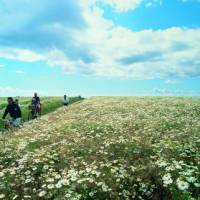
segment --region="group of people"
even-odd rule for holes
[[[18,127],[21,125],[22,121],[22,114],[21,107],[19,103],[18,99],[15,99],[15,101],[12,97],[8,97],[7,100],[8,104],[4,112],[2,119],[5,120],[6,117],[9,113],[10,117],[10,119],[11,120],[7,121],[6,126],[12,125]],[[34,93],[34,95],[29,106],[29,107],[32,111],[35,110],[37,112],[41,112],[41,106],[40,99],[37,94],[38,93]]]
[[[9,121],[9,124],[13,124],[12,125],[17,127],[21,126],[22,120],[22,114],[21,107],[19,103],[18,99],[15,99],[15,101],[12,97],[8,97],[7,101],[8,103],[8,104],[3,115],[2,119],[5,120],[6,116],[9,114],[11,118]],[[41,115],[42,110],[41,106],[40,97],[36,94],[38,93],[34,93],[34,95],[29,106],[30,111],[31,109],[32,119],[36,118],[38,114]],[[69,103],[69,99],[67,95],[64,95],[63,104],[63,105],[67,106]]]

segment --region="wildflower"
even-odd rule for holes
[[[4,194],[0,194],[0,199],[2,199],[6,196]]]
[[[18,195],[16,195],[11,199],[13,200],[17,199]]]
[[[27,179],[26,178],[25,183],[29,183],[33,180],[30,179]]]
[[[194,186],[199,188],[200,186],[200,184],[198,183],[194,183]]]
[[[187,190],[189,187],[189,183],[185,181],[181,178],[179,178],[177,179],[177,183],[178,189],[179,189],[183,191],[183,190]]]
[[[117,178],[116,182],[120,182],[121,181],[120,178]]]
[[[28,171],[25,172],[25,175],[28,175],[32,173],[28,170]]]
[[[46,186],[46,184],[44,184],[40,187],[45,188]]]
[[[49,189],[53,189],[54,188],[54,184],[50,184],[46,187]]]
[[[33,172],[34,171],[37,170],[37,167],[33,166],[35,167],[32,167]]]
[[[4,176],[4,173],[2,172],[0,172],[0,178]]]
[[[71,196],[72,195],[68,193],[64,196],[67,198],[70,198]]]
[[[10,171],[11,176],[12,175],[15,175],[16,173],[14,169]]]
[[[57,187],[55,188],[59,188],[58,189],[62,187],[62,183],[60,181],[55,185]]]
[[[169,173],[165,174],[162,178],[164,185],[164,186],[171,185],[169,184],[173,183],[173,179],[172,181],[171,175],[172,174]]]
[[[192,177],[186,177],[186,180],[190,183],[194,183],[197,179],[198,178]]]
[[[92,169],[88,167],[86,168],[86,172],[89,172],[87,173],[91,172]]]
[[[169,166],[164,169],[168,172],[169,172],[174,170],[172,166]]]
[[[42,191],[37,195],[40,197],[42,197],[46,195],[46,191]]]
[[[54,179],[60,179],[62,177],[58,174],[57,173],[54,177],[56,178]]]
[[[104,183],[102,185],[102,189],[104,192],[108,192],[109,191],[109,187]]]
[[[48,165],[44,165],[43,168],[44,169],[46,170],[50,167]]]
[[[167,163],[165,161],[161,160],[157,160],[156,162],[156,166],[157,165],[160,167],[166,167],[167,165]]]
[[[54,179],[52,178],[48,178],[46,181],[50,183],[54,182]]]
[[[76,176],[72,176],[71,179],[71,181],[76,181],[77,179],[77,177]]]
[[[135,172],[136,168],[133,166],[130,167],[132,172]]]
[[[31,196],[25,195],[24,198],[31,199]]]
[[[62,179],[61,182],[64,186],[69,185],[69,180],[65,179]]]
[[[89,195],[91,197],[95,196],[94,195],[94,192],[90,192]]]

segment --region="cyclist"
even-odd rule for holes
[[[20,127],[21,123],[21,116],[22,116],[20,107],[15,103],[12,97],[8,97],[7,102],[8,100],[8,104],[2,118],[4,121],[6,117],[8,113],[9,113],[9,114],[11,118],[11,119],[7,125],[12,125],[18,127]]]
[[[37,93],[34,93],[34,95],[33,99],[35,100],[34,103],[36,110],[36,114],[37,112],[40,116],[41,114],[41,105],[40,98]]]
[[[34,93],[34,97],[32,97],[36,99],[35,100],[36,105],[40,105],[40,98],[37,93]]]

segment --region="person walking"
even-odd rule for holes
[[[69,97],[68,99],[67,95],[64,95],[63,105],[66,106],[69,104]]]
[[[8,103],[2,118],[4,121],[8,113],[10,115],[11,119],[10,124],[15,126],[18,127],[21,125],[21,119],[22,115],[20,107],[16,104],[12,97],[8,97],[7,101]]]

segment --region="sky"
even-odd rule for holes
[[[167,96],[200,96],[200,0],[75,0],[0,0],[0,96],[28,96],[36,92],[41,96],[45,95],[49,96],[66,94],[70,96],[80,95],[85,96]]]

